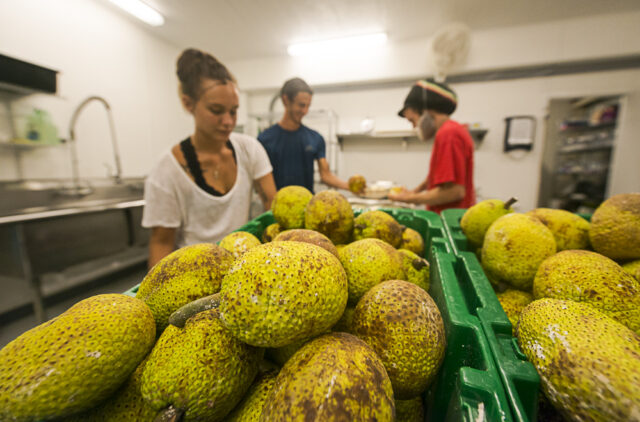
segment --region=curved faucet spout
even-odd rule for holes
[[[116,183],[121,183],[122,178],[121,177],[122,173],[120,156],[118,148],[115,130],[115,126],[109,103],[102,97],[97,96],[90,96],[80,103],[75,109],[72,115],[69,127],[69,137],[71,149],[72,169],[72,173],[75,187],[80,186],[79,175],[77,150],[76,146],[75,127],[76,123],[81,112],[87,104],[93,101],[97,101],[103,104],[105,108],[109,122],[111,139],[113,150],[116,169],[116,174],[114,177]]]

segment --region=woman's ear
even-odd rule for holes
[[[193,112],[195,105],[195,101],[189,96],[185,94],[180,94],[180,98],[183,106],[189,113],[193,113]]]

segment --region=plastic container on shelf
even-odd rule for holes
[[[438,215],[430,211],[401,209],[382,209],[402,224],[419,232],[425,241],[425,256],[429,261],[431,282],[430,293],[442,314],[447,340],[447,347],[444,360],[437,376],[432,385],[424,394],[426,407],[425,420],[434,421],[513,421],[518,420],[513,414],[495,362],[492,356],[492,350],[484,332],[475,304],[489,293],[475,290],[477,285],[464,278],[458,280],[459,260],[452,250],[445,233],[442,221]],[[275,221],[270,211],[246,223],[237,231],[247,231],[260,238],[264,229]],[[139,286],[135,286],[124,294],[135,295]],[[359,215],[363,210],[355,210],[354,215]]]

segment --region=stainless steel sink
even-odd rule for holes
[[[107,205],[112,203],[141,200],[143,195],[144,178],[126,179],[121,183],[117,184],[109,180],[98,180],[76,187],[67,181],[28,182],[20,183],[0,183],[0,217],[21,216],[27,216],[28,214],[67,209],[79,209]]]

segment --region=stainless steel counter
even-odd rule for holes
[[[143,179],[129,179],[117,184],[110,180],[93,180],[83,186],[71,188],[69,181],[32,181],[20,183],[0,183],[0,287],[6,294],[0,298],[0,314],[32,302],[38,320],[44,320],[43,299],[106,274],[146,261],[147,257],[148,231],[140,226],[143,206]]]

